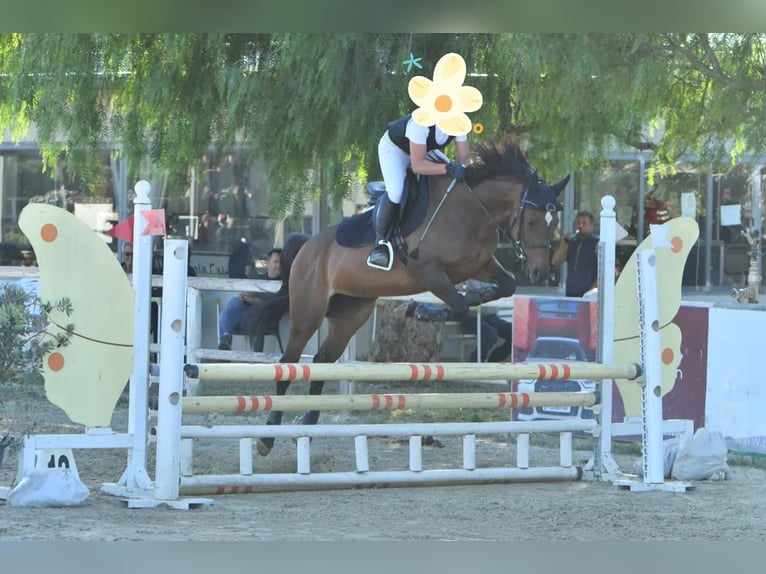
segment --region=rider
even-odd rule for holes
[[[436,126],[427,127],[417,124],[409,114],[388,124],[388,128],[381,138],[378,147],[379,161],[385,183],[386,193],[381,199],[376,211],[375,222],[376,244],[367,260],[368,266],[388,271],[393,264],[393,250],[390,243],[384,239],[390,227],[396,219],[403,192],[407,166],[411,166],[413,173],[425,175],[450,175],[458,181],[464,177],[465,167],[469,162],[469,150],[467,140],[467,135],[449,136]],[[436,157],[430,156],[429,152],[444,149],[454,138],[457,162],[451,162],[442,154],[438,155],[447,163],[436,162]]]

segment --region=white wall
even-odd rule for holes
[[[708,430],[720,431],[724,436],[744,445],[760,441],[766,443],[766,374],[763,367],[766,356],[766,307],[759,305],[741,309],[712,307],[709,313],[707,381],[705,416]]]

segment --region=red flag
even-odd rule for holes
[[[165,235],[166,231],[165,222],[165,214],[164,209],[154,209],[150,210],[145,210],[140,212],[148,222],[143,232],[143,235]]]
[[[120,239],[129,243],[133,243],[133,228],[134,216],[132,215],[125,220],[112,227],[111,229],[106,231],[107,235]]]

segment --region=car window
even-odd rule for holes
[[[585,354],[581,347],[577,341],[554,341],[538,340],[528,356],[531,358],[546,358],[566,360],[585,360]]]

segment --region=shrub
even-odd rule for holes
[[[37,296],[14,284],[0,285],[0,385],[24,383],[41,381],[42,358],[53,349],[68,344],[74,326],[70,324],[64,327],[65,332],[53,334],[46,330],[49,324],[48,314],[55,309],[69,316],[72,311],[69,299],[63,299],[55,303],[43,302]]]

